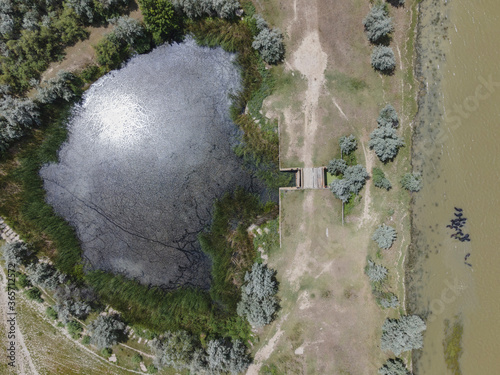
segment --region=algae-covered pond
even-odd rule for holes
[[[240,87],[240,72],[234,61],[234,55],[221,50],[198,47],[191,39],[183,43],[160,46],[149,54],[134,57],[120,70],[111,72],[93,84],[76,107],[68,125],[70,135],[59,151],[59,162],[44,166],[41,171],[48,202],[75,228],[82,245],[84,259],[88,267],[124,274],[143,283],[171,287],[186,285],[209,287],[210,261],[199,249],[197,234],[210,222],[214,200],[239,186],[258,193],[260,189],[250,174],[244,171],[232,148],[238,141],[239,130],[229,118],[230,94],[236,94]]]

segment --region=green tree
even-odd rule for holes
[[[366,183],[366,180],[369,176],[364,166],[359,164],[354,166],[350,166],[346,168],[343,175],[343,179],[347,181],[349,185],[349,189],[353,194],[357,195],[361,190]]]
[[[392,351],[397,357],[404,351],[423,348],[423,338],[422,333],[427,328],[425,323],[418,315],[412,315],[408,316],[403,316],[399,319],[386,319],[382,328],[381,347],[382,351]]]
[[[387,278],[388,271],[387,268],[379,264],[374,263],[372,260],[368,259],[367,264],[365,268],[365,273],[369,278],[370,281],[374,283],[379,283],[383,281]]]
[[[159,368],[168,367],[172,367],[178,370],[182,370],[189,367],[193,357],[197,344],[192,335],[185,331],[179,331],[175,332],[166,332],[161,340],[157,339],[151,341],[150,345],[155,355],[155,365]]]
[[[392,32],[393,28],[392,19],[388,15],[386,8],[382,3],[378,5],[374,5],[370,10],[368,14],[363,21],[363,25],[365,26],[365,30],[369,40],[374,43],[385,37]]]
[[[372,236],[372,238],[377,244],[381,249],[389,249],[397,237],[396,231],[393,227],[382,224],[375,231]]]
[[[29,289],[24,292],[28,299],[38,301],[36,302],[42,303],[43,301],[43,299],[41,297],[41,292],[39,288],[34,287]]]
[[[174,7],[169,0],[139,0],[140,7],[146,24],[151,33],[156,44],[160,44],[167,39],[172,36],[172,33],[179,29],[178,16],[175,14]]]
[[[2,251],[6,266],[10,264],[17,267],[26,263],[30,254],[27,245],[23,242],[18,241],[11,243],[6,243],[1,246],[0,250]]]
[[[387,104],[380,112],[377,121],[379,127],[386,126],[397,128],[399,125],[399,119],[397,113],[395,109],[391,104]]]
[[[121,43],[112,36],[106,36],[100,40],[98,44],[94,47],[97,56],[97,60],[100,65],[105,67],[110,70],[117,68],[126,57],[128,55],[128,51],[122,47]]]
[[[87,330],[88,330],[91,336],[91,343],[100,349],[108,348],[116,344],[122,338],[124,334],[125,324],[112,316],[104,316],[100,315],[97,319],[93,321],[87,326]]]
[[[47,306],[46,311],[47,316],[53,320],[57,319],[58,318],[58,314],[57,313],[54,309],[53,307],[48,307]]]
[[[395,70],[396,65],[396,61],[394,53],[391,47],[383,46],[377,46],[373,48],[371,59],[371,63],[374,69],[384,73],[390,73]]]
[[[80,323],[76,321],[69,321],[66,326],[68,332],[73,339],[76,340],[80,338],[80,335],[83,330],[83,329]]]
[[[402,187],[411,192],[419,192],[422,186],[421,175],[418,173],[406,173],[403,177],[401,181],[401,183]]]

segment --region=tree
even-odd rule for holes
[[[380,168],[374,167],[372,171],[373,182],[376,187],[383,188],[387,190],[391,190],[392,186],[389,180],[386,178],[384,173]]]
[[[340,159],[332,159],[329,163],[329,164],[327,168],[328,172],[332,175],[336,175],[343,174],[346,168],[347,168],[347,164],[344,160]]]
[[[130,46],[132,50],[138,53],[142,53],[146,52],[150,48],[149,44],[150,42],[148,37],[146,34],[145,29],[142,23],[135,19],[131,18],[127,16],[123,16],[116,19],[112,19],[112,23],[116,26],[112,33],[114,37],[128,46]]]
[[[93,1],[91,0],[66,0],[67,5],[72,9],[73,9],[76,14],[84,19],[88,22],[92,22],[94,18],[94,12]]]
[[[386,126],[397,128],[399,125],[399,121],[397,113],[394,107],[390,104],[387,104],[380,112],[377,121],[379,127]]]
[[[268,28],[268,24],[262,16],[258,14],[254,14],[253,17],[255,20],[257,29],[260,31],[261,31],[266,28]]]
[[[403,316],[399,319],[386,319],[382,328],[381,349],[385,351],[391,351],[398,357],[402,352],[414,349],[420,349],[423,345],[423,338],[422,333],[427,328],[425,323],[418,315],[412,315],[410,316]]]
[[[179,331],[175,332],[166,332],[162,340],[155,339],[149,344],[155,354],[155,364],[158,368],[167,367],[173,367],[178,370],[182,370],[188,368],[190,365],[195,351],[196,345],[194,338],[187,331]]]
[[[389,34],[393,29],[392,19],[388,15],[387,11],[382,3],[379,5],[374,5],[370,10],[368,14],[363,21],[363,25],[365,26],[365,30],[369,40],[373,43],[378,41]]]
[[[343,177],[349,184],[349,191],[357,195],[361,190],[365,184],[366,180],[369,176],[364,166],[359,164],[354,166],[350,166],[345,169]]]
[[[285,51],[283,41],[283,36],[279,29],[275,29],[263,28],[254,38],[252,45],[253,48],[257,50],[260,54],[263,60],[270,64],[277,64],[283,59]]]
[[[41,292],[39,288],[34,287],[29,289],[24,292],[28,299],[38,301],[36,302],[42,303],[43,301],[43,299],[41,297]]]
[[[381,375],[411,375],[411,374],[407,369],[402,361],[398,358],[394,359],[388,359],[386,363],[377,371]]]
[[[87,326],[87,330],[88,330],[91,336],[91,343],[99,349],[108,348],[118,343],[124,334],[125,324],[119,320],[112,316],[104,316],[100,315],[97,319],[93,321]]]
[[[49,307],[46,308],[46,312],[47,316],[53,320],[57,319],[58,317],[58,315],[54,308],[49,306]]]
[[[71,337],[75,340],[79,339],[81,335],[80,335],[83,330],[83,329],[80,323],[76,321],[71,321],[66,324],[67,330]]]
[[[344,203],[348,202],[351,196],[350,186],[349,181],[348,181],[344,179],[338,179],[340,180],[335,180],[331,183],[330,188],[333,194]]]
[[[422,186],[421,175],[418,173],[406,173],[403,177],[401,181],[402,187],[411,192],[419,192]]]
[[[275,296],[278,290],[277,283],[274,276],[276,272],[265,265],[258,263],[254,263],[251,272],[246,272],[244,279],[245,283],[241,289],[242,296],[237,308],[238,315],[245,317],[253,327],[261,327],[270,323],[273,319],[274,314],[277,310],[278,304]]]
[[[397,237],[396,231],[393,227],[382,224],[375,231],[372,238],[377,244],[381,249],[389,249]]]
[[[376,154],[382,162],[387,162],[385,161],[392,160],[396,156],[400,147],[404,146],[404,142],[402,138],[398,137],[397,133],[395,129],[390,127],[385,126],[376,128],[370,135],[369,147],[374,150]]]
[[[250,360],[243,345],[240,340],[233,341],[231,345],[227,342],[223,340],[212,340],[208,342],[207,351],[207,366],[210,371],[214,373],[225,373],[229,372],[235,375],[247,369],[250,363]]]
[[[146,24],[153,36],[155,43],[159,44],[163,41],[173,32],[179,28],[173,5],[169,0],[139,0],[142,13]]]
[[[11,265],[17,267],[25,264],[30,254],[30,252],[26,244],[19,241],[11,243],[6,243],[2,245],[1,250],[3,254],[3,258],[5,261],[6,266]]]
[[[352,134],[348,136],[342,136],[339,141],[342,156],[343,154],[347,155],[354,151],[357,147],[357,143],[355,138]]]
[[[183,12],[187,17],[192,19],[204,16],[217,16],[223,18],[233,18],[240,5],[237,0],[174,0],[173,3],[175,7]]]
[[[384,281],[387,277],[388,272],[387,268],[379,264],[374,263],[372,260],[368,259],[368,263],[366,267],[365,268],[365,272],[371,282],[378,283]]]
[[[65,282],[66,276],[57,270],[51,265],[47,263],[41,262],[33,263],[28,266],[26,270],[27,272],[28,278],[32,284],[40,286],[51,290],[55,290],[60,284]]]
[[[77,78],[71,72],[59,71],[57,76],[47,81],[46,81],[45,85],[38,88],[37,99],[40,103],[45,104],[52,103],[58,100],[58,99],[62,99],[67,102],[71,101],[75,96],[75,94],[71,87],[71,83]]]
[[[391,47],[383,46],[376,46],[373,50],[371,57],[371,63],[374,69],[378,70],[384,73],[390,73],[394,70],[396,66],[396,62],[394,53]]]
[[[118,40],[109,34],[100,40],[98,44],[94,46],[96,52],[97,58],[97,62],[108,69],[114,69],[118,67],[128,54],[128,51],[124,50]]]

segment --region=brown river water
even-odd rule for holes
[[[413,210],[414,247],[410,259],[410,270],[408,274],[409,310],[427,317],[428,328],[425,334],[423,350],[415,355],[414,370],[418,375],[495,375],[500,373],[500,195],[499,187],[500,177],[500,0],[424,0],[421,4],[419,46],[420,67],[418,74],[422,82],[419,114],[414,124],[415,133],[413,149],[415,170],[422,172],[424,187],[415,196]],[[447,369],[444,353],[445,320],[463,324],[462,349],[458,371]],[[454,207],[461,208],[467,220],[462,232],[470,234],[470,242],[449,238],[455,231],[446,227],[454,217]]]

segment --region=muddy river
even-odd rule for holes
[[[500,2],[496,0],[480,0],[472,2],[464,0],[424,0],[421,5],[420,41],[419,52],[424,96],[421,100],[419,117],[415,123],[414,158],[415,168],[423,173],[424,187],[416,196],[414,204],[414,228],[415,232],[414,269],[409,278],[410,310],[427,316],[428,329],[425,335],[423,351],[415,362],[416,373],[422,375],[461,374],[468,375],[500,374],[497,357],[500,353],[500,324],[498,320],[500,309],[500,214],[500,145],[500,37]],[[459,360],[459,369],[451,370],[447,368],[444,352],[446,320],[463,326],[462,346],[463,352]],[[455,208],[460,209],[467,220],[459,230],[446,226],[460,214]],[[464,239],[468,233],[470,241]]]

